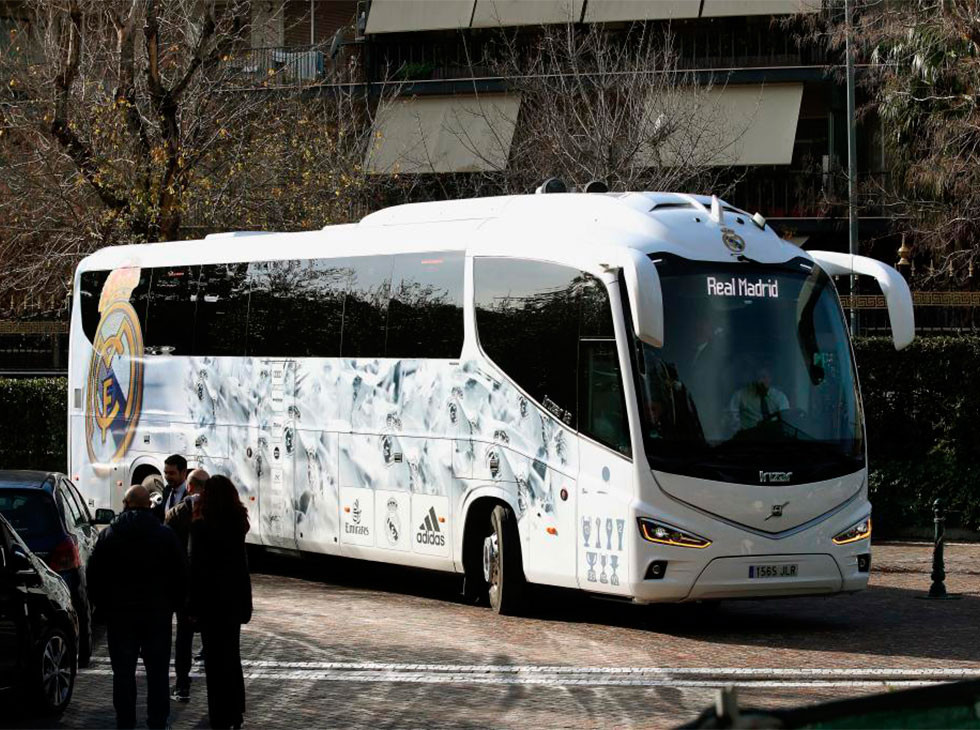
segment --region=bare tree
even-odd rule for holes
[[[285,229],[309,228],[359,215],[370,196],[362,164],[374,110],[398,90],[395,85],[368,104],[355,62],[339,62],[327,80],[334,85],[318,98],[295,88],[282,88],[273,71],[249,60],[253,14],[249,0],[57,0],[25,0],[24,21],[5,50],[0,48],[0,191],[0,310],[21,306],[38,291],[44,292],[43,308],[61,305],[76,260],[94,249],[115,243],[170,240],[210,230],[248,226]],[[294,71],[287,58],[283,73]]]

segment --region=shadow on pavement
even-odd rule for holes
[[[576,591],[534,587],[526,616],[540,621],[601,625],[740,646],[944,660],[980,661],[980,643],[975,640],[980,612],[980,596],[966,595],[955,601],[919,600],[928,586],[927,578],[921,591],[873,584],[868,590],[856,594],[763,600],[730,600],[717,604],[637,605],[592,596]],[[460,576],[399,566],[323,556],[295,557],[265,554],[257,558],[252,571],[329,584],[339,589],[378,591],[463,604]]]

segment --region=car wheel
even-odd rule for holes
[[[74,644],[63,629],[57,627],[50,630],[39,644],[35,661],[35,688],[39,709],[46,715],[60,715],[65,709],[71,699],[76,672]]]
[[[490,606],[497,613],[503,615],[516,615],[522,610],[525,590],[525,580],[521,563],[518,527],[513,511],[507,506],[497,505],[490,515],[489,534],[484,538],[483,551],[483,577],[486,583]]]

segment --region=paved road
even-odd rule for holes
[[[635,607],[556,591],[538,595],[530,618],[497,617],[485,608],[463,605],[457,598],[458,583],[442,575],[349,561],[265,559],[254,577],[256,614],[243,633],[250,726],[280,726],[666,726],[689,720],[712,702],[719,686],[738,684],[742,704],[770,707],[805,704],[924,683],[980,677],[980,545],[952,545],[947,548],[948,589],[963,598],[945,603],[917,599],[929,586],[930,545],[876,545],[872,588],[858,595],[827,598],[732,602],[710,611],[694,607]],[[72,704],[60,722],[63,727],[112,726],[111,675],[102,645],[92,665],[79,676]],[[197,678],[189,705],[174,705],[174,727],[206,727],[204,678]]]

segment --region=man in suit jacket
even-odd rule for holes
[[[187,478],[187,496],[166,512],[165,524],[174,531],[186,555],[196,501],[209,478],[209,474],[201,468],[191,471]],[[189,702],[191,681],[189,675],[192,664],[192,649],[194,629],[188,619],[186,612],[181,608],[177,613],[177,625],[174,645],[175,649],[174,665],[176,676],[176,683],[172,690],[172,698],[181,702]]]
[[[162,523],[165,519],[166,512],[181,502],[187,494],[187,476],[188,472],[186,459],[177,453],[166,458],[164,465],[164,479],[166,483],[163,493],[162,501],[153,507],[153,512]]]

